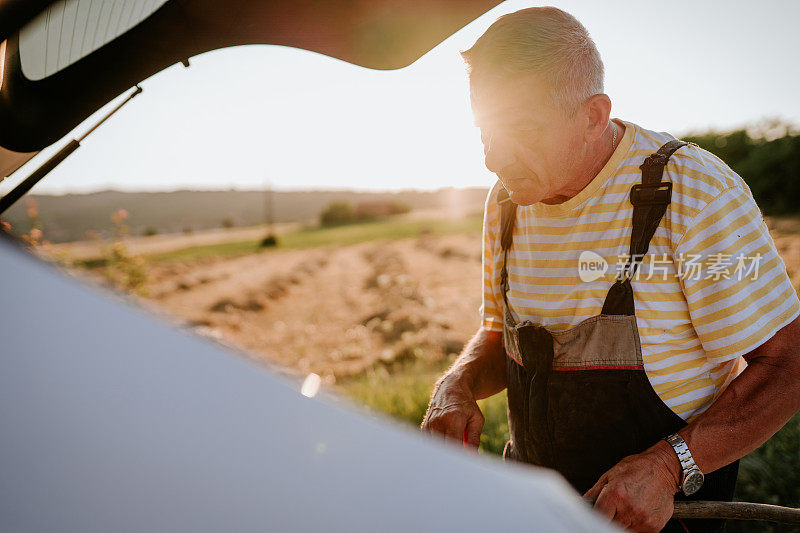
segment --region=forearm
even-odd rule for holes
[[[745,455],[766,441],[786,423],[800,408],[800,354],[797,350],[795,340],[800,332],[800,322],[796,320],[780,331],[775,337],[747,356],[748,366],[727,388],[711,406],[678,433],[684,438],[699,468],[704,472],[711,472]],[[676,455],[668,453],[672,470],[679,478],[681,470]],[[663,448],[665,443],[658,443]]]
[[[755,358],[741,375],[735,379],[711,407],[679,433],[686,441],[700,469],[705,472],[711,472],[745,455],[766,441],[786,423],[800,408],[800,371],[797,364],[774,365],[770,361]]]
[[[506,386],[505,368],[506,364],[501,332],[491,331],[482,327],[466,345],[457,359],[444,376],[454,375],[459,377],[467,385],[474,395],[476,400],[491,396],[503,390]]]
[[[705,473],[710,473],[745,455],[767,440],[800,408],[800,354],[796,348],[796,339],[800,332],[800,318],[783,328],[759,348],[745,356],[749,366],[726,389],[707,410],[678,432],[686,442],[698,467]],[[595,501],[595,509],[626,526],[635,525],[632,529],[660,530],[672,514],[674,494],[679,490],[682,474],[682,468],[675,452],[665,440],[661,440],[644,452],[626,457],[604,474],[584,496]]]
[[[449,370],[440,378],[435,387],[425,416],[421,425],[421,430],[435,434],[439,434],[453,441],[462,442],[469,447],[478,448],[484,419],[476,400],[495,394],[505,388],[505,362],[501,333],[481,328],[465,347],[461,354]]]

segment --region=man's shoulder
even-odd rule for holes
[[[665,168],[663,180],[673,183],[673,210],[678,209],[688,217],[692,217],[715,199],[732,190],[739,191],[751,196],[749,188],[741,177],[716,155],[694,144],[690,144],[680,148],[674,152]],[[665,132],[655,132],[636,125],[636,133],[631,150],[631,155],[641,159],[656,151],[662,146],[677,137]]]
[[[484,219],[492,224],[499,216],[500,208],[498,202],[498,196],[502,188],[502,184],[499,179],[498,179],[490,189],[487,195],[484,208]]]
[[[491,205],[497,205],[498,199],[498,195],[501,189],[502,189],[502,185],[501,180],[497,179],[493,186],[489,190],[486,200],[485,204],[487,208]]]
[[[665,169],[665,177],[676,183],[681,183],[698,187],[706,192],[714,192],[718,194],[727,189],[739,187],[747,187],[743,180],[727,164],[714,154],[694,144],[689,144],[676,150],[671,157]],[[668,142],[679,138],[669,133],[652,131],[634,124],[636,132],[631,150],[632,154],[644,157],[656,151],[662,146]]]

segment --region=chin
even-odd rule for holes
[[[510,199],[516,204],[520,206],[527,206],[541,201],[542,199],[538,194],[531,192],[520,192],[510,191],[509,194]]]

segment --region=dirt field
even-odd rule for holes
[[[213,258],[150,265],[143,303],[157,312],[172,317],[194,331],[233,346],[296,376],[316,372],[330,382],[379,366],[391,367],[412,361],[435,362],[459,351],[479,325],[480,285],[480,233],[456,235],[423,235],[409,239],[376,241],[344,246],[272,251],[225,259]],[[800,289],[800,219],[782,219],[768,224],[795,287]]]
[[[309,250],[274,251],[230,259],[152,266],[147,301],[163,312],[182,318],[198,333],[211,336],[278,365],[287,372],[302,374],[313,372],[331,378],[352,375],[376,364],[388,365],[413,360],[438,360],[459,350],[479,325],[480,285],[480,234],[447,236],[422,236],[418,238]]]

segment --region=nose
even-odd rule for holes
[[[516,160],[513,150],[509,142],[498,135],[492,135],[484,146],[485,160],[485,166],[490,171],[497,174],[503,169],[513,164]]]

